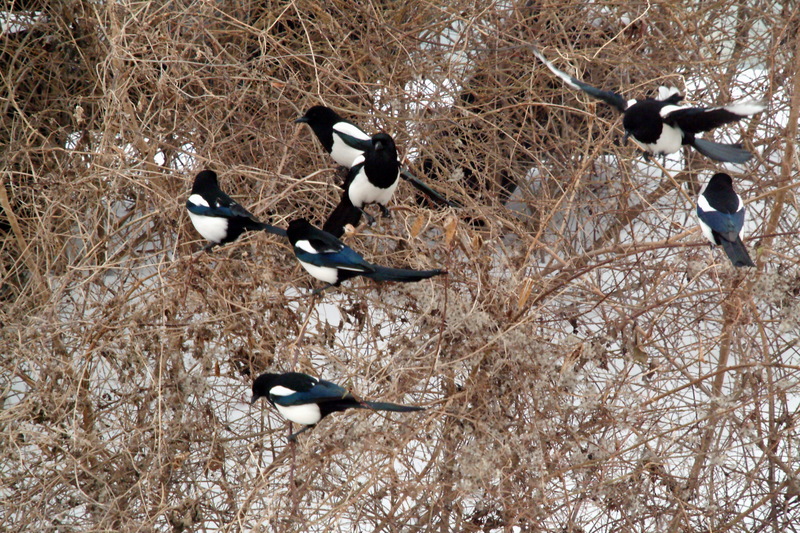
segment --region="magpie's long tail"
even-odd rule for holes
[[[741,163],[748,161],[752,157],[751,153],[741,148],[741,146],[736,144],[723,144],[699,138],[695,138],[692,143],[699,152],[713,160],[722,162]]]
[[[344,227],[348,224],[355,226],[359,224],[361,217],[362,211],[353,205],[346,190],[345,189],[340,202],[328,217],[324,224],[322,229],[338,238],[344,234]]]
[[[452,207],[459,208],[463,207],[461,204],[453,200],[449,200],[439,193],[430,188],[430,187],[418,179],[406,169],[402,169],[400,175],[404,179],[413,185],[417,189],[423,193],[434,202]]]
[[[286,237],[287,233],[285,229],[274,226],[264,223],[259,223],[259,229],[267,232],[273,234],[284,237]]]
[[[377,281],[413,282],[419,281],[425,279],[438,275],[447,273],[446,271],[438,269],[428,270],[422,270],[403,269],[375,266],[375,271],[370,273],[364,273],[363,275]]]
[[[386,402],[380,402],[364,401],[359,404],[363,408],[367,408],[375,410],[399,412],[409,412],[426,410],[424,407],[416,406],[410,406],[397,404]]]
[[[741,239],[737,237],[737,239],[732,242],[721,238],[721,244],[727,256],[735,267],[754,267],[755,265],[751,259]]]

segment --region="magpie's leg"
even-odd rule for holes
[[[203,251],[208,252],[212,252],[212,249],[219,243],[209,242],[204,246]]]
[[[315,296],[320,294],[327,289],[335,285],[336,284],[330,283],[329,283],[324,286],[320,288],[313,290],[311,294]]]
[[[314,425],[309,425],[298,431],[294,433],[289,435],[290,436],[286,439],[290,442],[296,442],[296,440],[298,435],[315,427]]]
[[[378,204],[381,211],[383,217],[391,217],[391,214],[389,210],[386,205],[382,204]]]
[[[363,208],[358,208],[367,221],[368,225],[374,225],[376,221],[374,217],[370,214],[366,212]]]

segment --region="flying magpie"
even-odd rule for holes
[[[373,146],[373,138],[354,124],[344,119],[331,109],[324,106],[313,106],[301,117],[295,120],[296,123],[307,123],[320,141],[325,149],[332,157],[336,163],[349,169],[356,165],[356,159]],[[402,169],[400,175],[416,188],[434,201],[454,207],[462,207],[458,202],[448,200],[412,175],[408,170]]]
[[[398,178],[400,170],[395,144],[391,136],[385,133],[380,133],[372,136],[369,147],[355,159],[343,186],[344,190],[341,201],[329,216],[322,229],[338,237],[343,236],[345,224],[358,225],[362,213],[368,219],[370,224],[374,223],[374,218],[363,210],[366,205],[372,203],[378,204],[384,217],[390,214],[386,207],[398,185]]]
[[[219,187],[216,173],[205,169],[196,176],[190,195],[186,203],[190,218],[195,228],[209,243],[205,246],[205,250],[209,250],[215,246],[234,241],[246,230],[265,231],[278,235],[286,236],[285,230],[258,221],[253,215],[223,192]]]
[[[327,283],[327,285],[313,292],[317,294],[332,286],[338,286],[343,281],[358,276],[363,276],[379,281],[414,282],[447,273],[439,269],[420,271],[416,270],[391,268],[374,265],[368,262],[360,255],[329,233],[314,227],[305,219],[295,219],[288,224],[287,235],[296,256],[300,263],[307,272],[319,280]]]
[[[595,88],[559,70],[536,49],[532,52],[555,74],[571,87],[585,92],[591,96],[607,103],[622,113],[626,139],[631,136],[651,154],[662,155],[676,152],[684,145],[690,145],[712,160],[743,164],[753,156],[737,144],[721,144],[694,136],[762,111],[767,107],[763,101],[742,101],[725,106],[712,108],[694,107],[680,103],[683,99],[676,89],[659,90],[659,98],[627,101],[620,94]]]
[[[703,235],[713,244],[722,245],[724,251],[735,267],[755,266],[748,253],[741,239],[741,235],[745,219],[745,209],[740,197],[733,189],[731,176],[724,173],[715,173],[700,192],[697,202],[697,214]]]
[[[304,373],[290,372],[282,374],[264,373],[257,377],[253,383],[251,405],[262,397],[266,397],[279,413],[292,422],[308,426],[288,436],[289,442],[294,441],[299,434],[312,428],[323,418],[331,413],[353,408],[400,412],[422,411],[425,407],[401,405],[385,402],[360,401],[339,385],[326,381],[317,379]]]

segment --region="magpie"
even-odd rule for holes
[[[370,147],[354,160],[343,186],[344,190],[341,201],[331,213],[322,228],[337,237],[343,236],[345,225],[349,224],[357,226],[363,213],[371,225],[375,222],[374,217],[364,211],[366,204],[377,203],[385,217],[390,215],[387,206],[397,186],[400,167],[397,157],[396,147],[392,137],[385,133],[380,133],[372,136]]]
[[[447,273],[439,269],[420,271],[416,270],[391,268],[374,265],[368,262],[364,258],[331,234],[315,227],[303,218],[290,221],[287,231],[287,235],[297,259],[306,271],[319,280],[327,283],[327,285],[313,292],[317,294],[332,286],[338,286],[343,281],[358,276],[362,276],[379,281],[414,282]]]
[[[743,163],[749,160],[753,155],[736,144],[721,144],[694,136],[762,111],[767,107],[763,101],[742,101],[725,106],[710,108],[695,107],[680,103],[683,99],[676,89],[660,88],[659,97],[627,101],[618,93],[600,90],[581,81],[558,69],[534,48],[533,53],[555,74],[567,84],[611,105],[623,114],[624,140],[631,136],[651,154],[662,155],[677,152],[683,144],[691,146],[712,160],[736,163]]]
[[[246,230],[264,231],[286,237],[286,230],[258,221],[253,215],[223,192],[219,187],[216,173],[205,169],[196,176],[190,195],[186,202],[186,206],[191,220],[196,230],[209,242],[204,249],[209,251],[215,246],[234,241]]]
[[[350,169],[357,164],[356,159],[373,146],[373,138],[354,124],[344,119],[333,110],[325,106],[313,106],[301,117],[295,120],[296,123],[307,123],[315,134],[325,149],[339,165]],[[402,169],[399,174],[416,188],[434,201],[454,207],[463,207],[459,203],[445,198],[412,175],[407,169]]]
[[[288,441],[293,442],[299,434],[312,428],[324,417],[334,412],[343,411],[350,408],[369,409],[382,411],[405,412],[422,411],[424,407],[402,405],[384,402],[360,401],[339,385],[298,372],[290,372],[282,374],[264,373],[256,378],[252,387],[251,406],[260,398],[265,396],[281,415],[292,422],[307,426],[289,436]]]
[[[745,209],[740,197],[733,189],[731,176],[724,173],[715,173],[700,192],[697,202],[697,213],[702,233],[712,244],[721,245],[727,256],[735,267],[755,266],[748,254],[741,238],[745,217]]]

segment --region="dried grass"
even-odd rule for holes
[[[791,2],[614,3],[538,2],[496,5],[462,2],[237,2],[3,2],[1,12],[41,9],[43,16],[27,31],[2,35],[2,131],[0,247],[3,409],[0,413],[0,527],[10,531],[796,531],[800,520],[798,442],[798,163],[794,148],[800,104],[798,13]],[[403,184],[394,201],[394,217],[349,240],[377,264],[448,268],[449,278],[403,286],[355,280],[324,297],[342,317],[338,323],[304,295],[313,284],[277,238],[254,234],[210,255],[194,253],[200,245],[182,205],[197,170],[213,167],[228,191],[259,215],[280,224],[302,215],[320,222],[338,198],[332,164],[309,132],[291,121],[318,102],[330,105],[368,129],[392,132],[416,173],[466,206],[461,212],[432,209]],[[715,167],[694,153],[685,172],[643,174],[632,146],[619,146],[619,117],[557,82],[533,57],[527,43],[537,43],[557,64],[598,85],[643,97],[660,84],[705,79],[706,89],[689,92],[694,101],[713,105],[746,95],[770,99],[770,111],[726,130],[758,154],[735,184],[749,204],[759,271],[735,273],[718,251],[709,253],[694,225],[692,202],[701,171]],[[246,405],[253,375],[268,369],[300,369],[345,384],[360,395],[428,405],[426,413],[389,416],[362,412],[333,416],[287,447],[285,423],[275,412]],[[737,75],[755,64],[768,72],[750,84]],[[424,95],[413,85],[425,77],[438,85],[438,93]],[[458,28],[459,37],[443,44],[447,28]],[[508,180],[520,183],[508,206]]]

